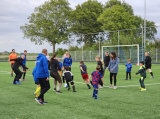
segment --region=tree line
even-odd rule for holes
[[[118,30],[129,29],[140,28],[144,24],[144,20],[139,16],[135,15],[132,6],[125,2],[126,1],[121,2],[120,0],[109,0],[104,4],[95,0],[89,0],[81,4],[78,4],[74,10],[69,6],[71,4],[66,0],[50,0],[45,2],[41,5],[35,8],[33,13],[28,17],[29,22],[24,25],[20,27],[24,35],[24,38],[28,38],[36,44],[42,44],[45,42],[51,43],[49,44],[53,46],[53,52],[55,52],[55,45],[60,43],[67,44],[69,41],[69,36],[74,34],[78,38],[76,42],[80,44],[84,41],[84,50],[97,50],[99,46],[98,43],[100,38],[101,45],[117,45],[118,36],[118,32],[109,32],[106,34],[102,32],[107,31],[114,31]],[[119,32],[120,45],[121,44],[125,45],[130,44],[142,44],[142,29],[137,29],[133,30],[126,30]],[[146,20],[146,27],[153,27],[146,29],[147,48],[150,44],[153,47],[160,47],[160,43],[158,39],[154,38],[157,33],[157,30],[154,22]],[[69,50],[71,51],[80,49],[76,46],[71,46]],[[155,43],[154,41],[158,42],[158,45],[154,45]],[[83,36],[83,39],[81,34],[88,34]],[[64,49],[59,49],[61,52]],[[95,33],[91,35],[90,33]],[[99,36],[100,31],[101,35]]]

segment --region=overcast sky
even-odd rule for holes
[[[47,0],[0,0],[0,47],[0,52],[7,51],[11,51],[12,47],[16,49],[16,52],[23,52],[24,49],[28,50],[28,52],[33,53],[40,53],[43,48],[47,48],[49,52],[52,52],[52,46],[51,46],[47,43],[46,43],[43,45],[36,45],[33,43],[31,43],[30,39],[25,39],[21,38],[23,37],[22,31],[20,30],[20,26],[25,25],[23,24],[28,23],[27,17],[34,11],[34,8],[40,5],[45,1]],[[147,10],[146,11],[146,19],[152,21],[153,21],[157,24],[155,25],[160,25],[160,0],[146,0],[147,5],[146,6]],[[124,0],[131,5],[132,5],[135,15],[138,15],[142,17],[143,19],[144,15],[144,0]],[[74,9],[77,4],[81,4],[88,0],[67,0],[70,2],[70,6]],[[59,45],[56,45],[56,49],[59,48],[66,48],[67,50],[68,46],[66,45],[61,45],[63,44]],[[104,4],[107,0],[97,0],[100,2]],[[160,28],[159,31],[160,33]]]

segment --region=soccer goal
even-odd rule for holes
[[[127,64],[127,59],[131,59],[131,62],[134,64],[139,65],[139,57],[140,59],[139,55],[140,57],[139,52],[140,54],[139,49],[139,44],[135,44],[133,45],[120,45],[106,46],[102,46],[102,58],[104,61],[105,53],[106,52],[110,53],[109,54],[113,51],[116,52],[116,53],[119,58],[119,63],[125,64],[126,62]]]

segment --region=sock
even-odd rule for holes
[[[40,96],[39,95],[39,93],[41,89],[41,87],[37,87],[36,91],[35,94],[36,92],[36,97]]]
[[[153,74],[154,73],[150,72],[151,76],[153,76]]]
[[[98,91],[99,90],[95,90],[95,97],[97,97]]]
[[[75,91],[75,86],[73,84],[73,91]]]
[[[23,79],[25,79],[25,77],[26,73],[23,73]]]
[[[95,97],[95,88],[93,91],[93,97]]]
[[[59,91],[61,87],[61,83],[59,83],[58,86],[57,91]]]
[[[87,84],[88,87],[91,87],[89,86],[91,85]]]

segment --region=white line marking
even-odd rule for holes
[[[125,86],[116,86],[119,87],[132,87],[141,86],[139,85],[129,85]],[[152,83],[150,84],[144,84],[147,85],[160,85],[160,83]],[[76,83],[84,84],[86,83],[80,82],[73,81]],[[11,72],[5,71],[0,71],[1,72],[6,72],[6,74]],[[33,75],[25,74],[28,76],[32,76]],[[108,86],[102,86],[105,87],[110,87]],[[55,79],[53,78],[48,78],[51,79]]]

